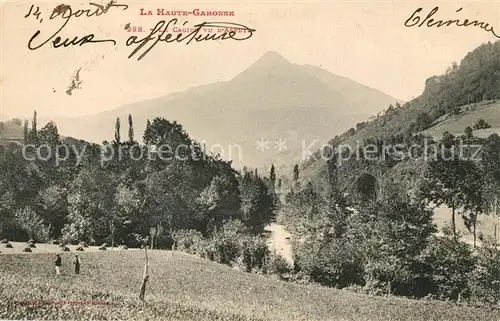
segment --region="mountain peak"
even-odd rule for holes
[[[257,65],[261,66],[270,67],[281,65],[290,65],[291,63],[285,58],[277,52],[273,51],[268,51],[262,56],[257,61],[253,66]]]

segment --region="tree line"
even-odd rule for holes
[[[23,155],[23,145],[10,144],[0,154],[0,238],[21,241],[31,239],[44,242],[56,239],[68,244],[86,243],[137,246],[147,237],[151,247],[170,247],[173,242],[172,235],[179,230],[196,230],[206,237],[221,228],[226,221],[240,220],[247,231],[257,232],[273,219],[277,199],[274,192],[275,176],[264,177],[248,169],[239,172],[233,169],[230,162],[222,160],[218,155],[206,154],[203,146],[189,137],[181,124],[158,117],[148,122],[140,144],[136,139],[132,116],[127,119],[128,137],[124,139],[120,136],[122,123],[117,119],[114,130],[114,139],[96,144],[70,138],[61,138],[55,123],[50,122],[39,129],[36,111],[32,120],[24,123],[24,145],[45,146],[41,151],[43,160],[30,154],[35,160],[28,160]],[[170,150],[175,150],[181,144],[190,148],[178,148],[180,154],[173,157],[158,157],[166,151],[156,150],[153,146],[169,146]],[[78,160],[75,150],[86,151]],[[103,150],[117,157],[103,157]],[[149,153],[156,157],[140,157],[142,153]],[[58,156],[65,161],[56,162]],[[70,155],[58,155],[63,151]]]

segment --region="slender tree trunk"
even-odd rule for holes
[[[140,290],[139,299],[139,300],[144,301],[145,293],[146,289],[146,285],[149,278],[148,269],[148,262],[147,247],[144,247],[145,253],[145,264],[143,278]]]
[[[151,239],[150,249],[153,250],[154,244],[154,236],[152,236]]]
[[[473,219],[473,247],[476,248],[476,228],[477,218],[477,214],[474,214]]]
[[[453,204],[452,209],[452,227],[453,233],[453,237],[456,241],[456,230],[455,213],[455,207]]]
[[[497,234],[497,225],[495,222],[494,227],[494,233],[495,245],[498,245],[499,241],[498,243]]]

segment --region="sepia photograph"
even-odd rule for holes
[[[405,0],[215,1],[119,0],[0,0],[0,320],[332,321],[500,321],[500,1]]]

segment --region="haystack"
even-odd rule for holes
[[[13,248],[13,246],[9,243],[7,243],[3,246],[6,248]]]
[[[33,243],[29,243],[26,245],[30,248],[36,248],[36,245]]]
[[[64,252],[70,252],[70,249],[66,246],[65,246],[60,249]]]
[[[84,251],[84,248],[81,246],[80,246],[76,248],[76,251]]]
[[[98,248],[99,251],[103,251],[108,249],[104,246],[102,246]]]
[[[8,240],[6,239],[2,239],[0,242],[0,243],[5,244],[9,243],[8,242]]]
[[[124,250],[128,250],[128,247],[125,245],[121,245],[120,244],[119,249]]]
[[[31,248],[30,247],[26,247],[22,249],[22,252],[32,252]]]

